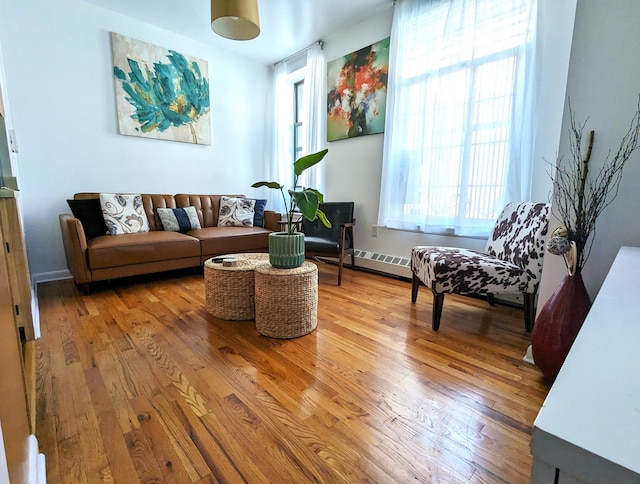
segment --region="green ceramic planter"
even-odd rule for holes
[[[269,234],[269,259],[272,266],[276,268],[289,269],[299,267],[304,263],[305,256],[304,233],[297,232],[291,235],[286,232],[274,232]]]

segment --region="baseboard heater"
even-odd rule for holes
[[[412,276],[410,268],[410,259],[404,257],[382,254],[370,251],[356,250],[354,255],[356,259],[355,263],[358,268],[385,275],[410,280]],[[338,259],[321,257],[320,259],[333,263],[336,263]],[[346,256],[344,263],[349,265],[351,261],[350,256]]]

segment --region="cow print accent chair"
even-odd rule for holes
[[[411,266],[413,276],[412,285],[412,303],[416,302],[419,287],[421,283],[430,288],[433,293],[432,329],[438,332],[445,294],[456,294],[468,296],[486,296],[489,303],[493,304],[494,294],[505,293],[522,293],[524,297],[524,315],[526,331],[532,331],[535,315],[535,301],[541,275],[550,208],[549,204],[528,202],[515,202],[507,205],[498,218],[488,241],[484,252],[458,248],[427,246],[417,246],[412,249]]]

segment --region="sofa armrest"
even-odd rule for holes
[[[65,254],[68,268],[71,273],[76,284],[81,285],[90,283],[92,279],[90,270],[88,266],[87,246],[87,242],[83,226],[79,220],[71,215],[67,214],[60,214],[59,217]]]
[[[280,231],[279,221],[281,220],[282,216],[279,212],[268,210],[264,210],[264,227],[270,230],[275,231]]]

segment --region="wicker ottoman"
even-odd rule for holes
[[[257,331],[265,336],[276,338],[295,338],[312,332],[317,327],[318,277],[317,265],[305,261],[302,266],[292,269],[276,269],[269,265],[263,265],[255,269],[255,318]]]
[[[262,265],[269,265],[269,254],[253,253],[246,254],[231,254],[227,256],[237,259],[237,265],[233,267],[225,267],[220,263],[214,263],[210,260],[206,261],[204,267],[206,306],[208,312],[214,317],[227,320],[254,320],[254,269]]]

